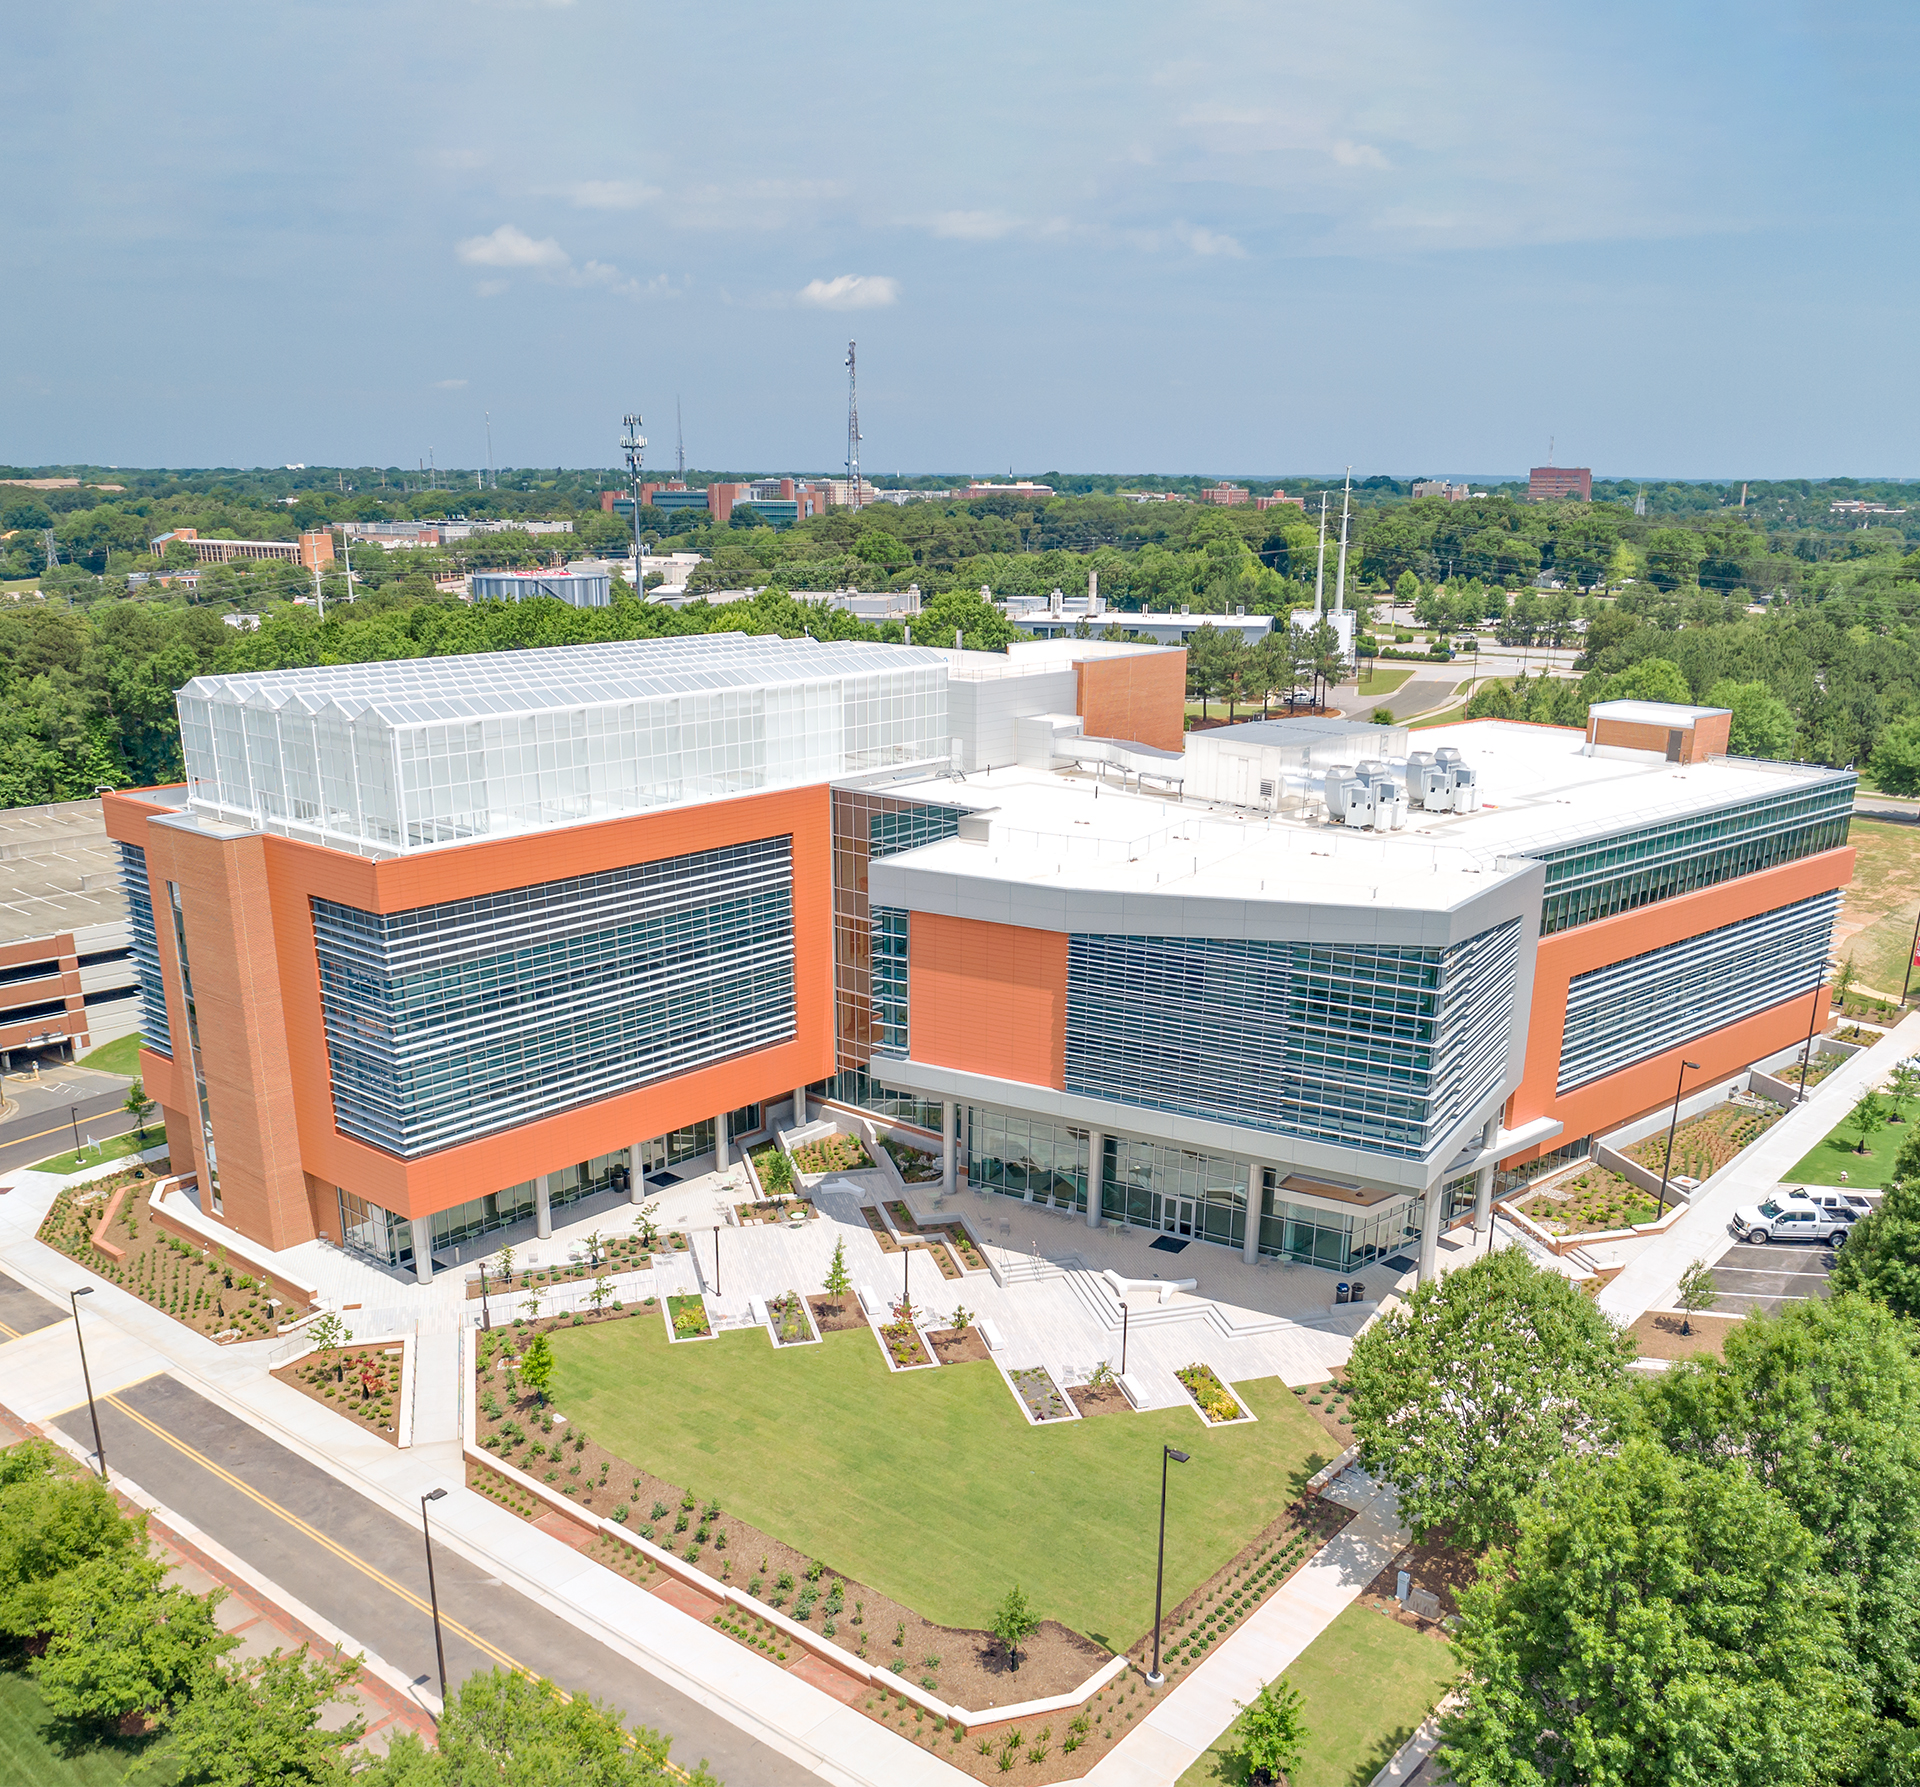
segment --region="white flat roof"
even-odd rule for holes
[[[1730,713],[1729,709],[1637,700],[1618,700],[1592,704],[1588,715],[1647,725],[1691,727],[1698,720]]]

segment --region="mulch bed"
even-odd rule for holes
[[[1086,1385],[1069,1385],[1066,1392],[1083,1417],[1115,1412],[1132,1412],[1132,1406],[1117,1384],[1107,1384],[1097,1387]]]
[[[871,1206],[862,1205],[860,1211],[884,1253],[897,1253],[901,1251],[899,1242],[887,1225],[879,1210]]]
[[[1361,1602],[1408,1626],[1444,1637],[1445,1631],[1439,1620],[1430,1620],[1401,1605],[1396,1596],[1398,1571],[1408,1570],[1412,1586],[1432,1592],[1440,1603],[1440,1621],[1459,1614],[1459,1594],[1478,1580],[1481,1554],[1470,1549],[1453,1547],[1438,1537],[1405,1548],[1378,1574],[1363,1593]]]
[[[1640,1357],[1670,1360],[1719,1355],[1724,1337],[1743,1318],[1702,1312],[1685,1318],[1677,1314],[1647,1312],[1635,1321],[1630,1331],[1635,1339]],[[1691,1335],[1681,1334],[1683,1319],[1689,1319]]]
[[[1017,1394],[1032,1419],[1042,1423],[1071,1418],[1071,1407],[1043,1366],[1013,1369],[1008,1373]]]
[[[859,1329],[869,1325],[856,1296],[849,1292],[844,1298],[838,1300],[827,1294],[812,1294],[806,1298],[816,1326],[822,1334]]]
[[[895,1321],[878,1328],[881,1339],[895,1367],[904,1369],[937,1364],[912,1322]]]
[[[277,1299],[268,1279],[226,1259],[224,1249],[207,1249],[172,1234],[153,1221],[147,1201],[149,1179],[167,1172],[166,1163],[150,1163],[58,1194],[38,1232],[38,1238],[196,1332],[224,1344],[272,1336],[281,1325],[306,1312],[306,1303]],[[94,1246],[90,1234],[116,1190],[128,1186],[119,1211],[102,1239],[124,1252],[117,1262]]]
[[[510,1281],[494,1270],[495,1258],[488,1259],[486,1289],[489,1297],[503,1297],[514,1291],[558,1283],[588,1280],[601,1276],[644,1270],[652,1264],[652,1255],[636,1236],[601,1237],[598,1262],[565,1263],[528,1268],[522,1263],[510,1274]],[[481,1286],[477,1278],[465,1286],[467,1301],[481,1297]],[[538,1244],[530,1244],[514,1251],[523,1259]],[[675,1243],[684,1249],[686,1239],[682,1235]]]
[[[986,1271],[989,1267],[964,1225],[960,1221],[948,1220],[923,1225],[923,1232],[930,1235],[937,1234],[944,1236],[949,1246],[957,1253],[963,1264],[969,1271]]]
[[[353,1421],[397,1447],[397,1414],[394,1405],[398,1395],[403,1354],[400,1345],[390,1347],[345,1347],[338,1349],[330,1360],[317,1351],[270,1372],[274,1378]]]
[[[942,1364],[953,1364],[971,1361],[990,1362],[990,1353],[977,1327],[970,1326],[964,1330],[948,1328],[926,1331],[925,1338]]]
[[[1345,1388],[1336,1376],[1322,1382],[1293,1388],[1302,1406],[1340,1446],[1341,1450],[1354,1443],[1356,1437],[1349,1418],[1350,1409],[1345,1400]]]

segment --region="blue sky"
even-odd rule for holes
[[[13,18],[0,154],[9,358],[0,406],[0,460],[162,464],[480,462],[488,410],[501,464],[612,464],[623,409],[643,408],[656,464],[671,462],[676,394],[693,464],[824,470],[844,454],[844,344],[858,338],[867,472],[1052,468],[1260,473],[1321,469],[1502,473],[1554,456],[1610,476],[1915,475],[1915,130],[1920,14],[1896,4],[1481,4],[656,7],[612,0],[292,0],[137,8],[79,0]]]

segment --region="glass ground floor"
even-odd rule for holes
[[[1258,1186],[1258,1253],[1339,1270],[1357,1268],[1416,1247],[1426,1205],[1422,1196],[1401,1197],[1373,1207],[1345,1213],[1293,1202],[1280,1187],[1286,1172],[1239,1158],[1108,1134],[1103,1141],[1100,1168],[1100,1215],[1137,1227],[1244,1250],[1250,1190]],[[1089,1130],[992,1108],[962,1106],[959,1115],[959,1145],[970,1184],[992,1193],[1082,1215],[1089,1209]],[[1443,1186],[1448,1221],[1473,1205],[1474,1176],[1465,1174]]]
[[[535,1220],[537,1183],[532,1181],[489,1192],[432,1215],[429,1221],[435,1263],[457,1264],[461,1255],[478,1257],[472,1244],[483,1237]],[[347,1248],[397,1269],[416,1264],[416,1224],[337,1187],[342,1240]],[[629,1191],[635,1149],[621,1150],[555,1169],[547,1175],[551,1214],[603,1193]],[[647,1179],[715,1151],[716,1119],[708,1119],[639,1144],[640,1164]],[[764,1107],[753,1103],[728,1115],[728,1134],[731,1141],[745,1141],[758,1135],[764,1126]]]

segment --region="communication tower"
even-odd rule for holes
[[[850,340],[845,364],[849,374],[849,401],[847,431],[847,471],[850,505],[857,510],[861,503],[861,483],[859,445],[862,438],[858,425],[857,394],[856,343]]]
[[[636,595],[642,592],[641,505],[641,476],[646,439],[640,432],[642,417],[637,413],[630,413],[623,417],[624,434],[621,445],[628,472],[631,501],[634,545],[634,584]]]

